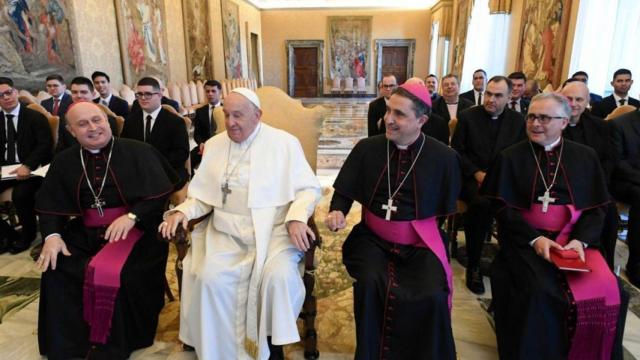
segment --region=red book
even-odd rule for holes
[[[591,270],[586,263],[579,259],[579,255],[576,251],[572,250],[558,250],[554,248],[551,248],[550,255],[551,260],[559,269],[567,271],[590,272]]]

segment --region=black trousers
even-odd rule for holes
[[[629,249],[629,256],[627,266],[640,266],[640,186],[629,183],[616,183],[611,186],[612,195],[617,199],[629,205],[630,206],[628,224],[627,242]]]
[[[465,239],[468,258],[468,264],[467,269],[478,268],[485,240],[488,235],[491,228],[492,220],[490,202],[487,198],[479,194],[477,182],[473,179],[472,181],[468,180],[463,184],[462,199],[467,203],[467,211],[463,214],[464,224]]]
[[[34,209],[35,203],[35,196],[43,181],[43,177],[32,177],[25,180],[6,180],[0,182],[0,192],[13,187],[12,194],[12,201],[14,204],[18,218],[22,226],[22,230],[21,241],[30,242],[34,240],[37,232],[37,227],[36,214]],[[0,221],[0,237],[7,237],[12,228],[4,221]]]

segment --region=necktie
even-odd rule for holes
[[[210,109],[211,116],[210,117],[210,132],[209,136],[212,137],[214,134],[214,128],[213,128],[215,123],[214,112],[215,106],[211,106]]]
[[[7,149],[6,156],[7,156],[6,160],[7,164],[16,164],[16,143],[15,145],[16,131],[13,122],[14,115],[10,114],[5,114],[7,134]]]
[[[149,139],[151,131],[151,125],[152,119],[153,119],[151,115],[147,115],[146,120],[145,132],[144,136],[144,140],[146,143],[148,139]]]
[[[52,115],[56,116],[57,115],[58,115],[60,100],[58,98],[54,98],[54,105],[52,111]]]
[[[511,104],[511,110],[518,111],[516,110],[516,106],[517,102],[516,101],[512,101]]]
[[[626,99],[620,99],[619,102],[620,106],[624,106],[625,104]]]
[[[476,106],[477,105],[482,105],[482,92],[479,92],[478,94],[478,98]]]
[[[107,106],[109,105],[108,102],[104,99],[101,100],[102,105],[109,107]]]

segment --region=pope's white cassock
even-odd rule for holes
[[[175,209],[184,213],[189,220],[198,218],[213,210],[213,214],[195,228],[191,238],[191,247],[183,263],[184,267],[181,304],[180,340],[196,348],[199,359],[269,359],[267,336],[271,336],[274,346],[300,341],[296,321],[306,295],[299,267],[304,254],[290,242],[285,223],[294,220],[306,223],[320,198],[320,184],[305,159],[301,145],[296,137],[260,122],[253,133],[242,143],[232,142],[225,131],[206,142],[202,163],[189,186],[188,199]],[[230,191],[224,203],[221,189],[227,180]]]

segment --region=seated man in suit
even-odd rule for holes
[[[425,79],[425,84],[430,93],[432,103],[440,97],[438,93],[438,77],[433,74],[429,74]]]
[[[605,118],[615,109],[620,106],[627,105],[631,105],[640,108],[640,101],[629,96],[629,91],[633,83],[631,70],[626,69],[619,69],[615,71],[611,84],[614,90],[612,94],[604,98],[599,102],[594,103],[592,107],[592,113],[601,118]]]
[[[526,85],[526,75],[522,72],[519,71],[510,73],[508,76],[512,84],[512,90],[511,97],[510,101],[508,105],[509,109],[516,111],[524,115],[527,113],[529,102],[524,96]]]
[[[3,220],[0,220],[0,254],[8,251],[15,254],[26,250],[35,238],[37,230],[36,214],[34,210],[35,194],[42,183],[42,177],[30,177],[31,171],[50,162],[52,154],[53,142],[48,122],[44,115],[23,105],[18,102],[18,92],[15,88],[12,80],[5,77],[0,77],[0,102],[2,126],[0,126],[0,166],[20,164],[18,168],[7,175],[16,175],[16,180],[4,180],[0,182],[0,192],[13,187],[12,198],[20,222],[22,226],[22,233],[19,234]]]
[[[615,165],[615,154],[610,144],[609,127],[606,121],[595,116],[586,110],[589,99],[589,90],[584,82],[574,79],[570,79],[560,92],[568,101],[572,111],[568,126],[563,131],[563,137],[590,147],[594,149],[600,161],[607,185],[610,185],[610,177]],[[617,207],[613,201],[604,208],[606,214],[601,239],[603,254],[609,265],[613,270],[614,262],[614,252],[617,238],[618,218]]]
[[[490,204],[489,200],[479,194],[479,189],[483,182],[487,171],[500,151],[525,138],[525,122],[522,115],[506,107],[511,91],[511,81],[503,76],[495,76],[489,80],[485,94],[483,106],[476,106],[461,112],[459,116],[457,125],[451,142],[452,148],[460,154],[462,161],[463,187],[460,198],[467,203],[468,208],[464,215],[464,226],[468,260],[466,276],[466,285],[474,293],[481,294],[485,291],[481,272],[479,266],[483,245],[491,226]]]
[[[386,104],[392,92],[397,86],[397,80],[394,74],[384,74],[379,86],[380,97],[370,103],[367,116],[368,120],[368,137],[384,133],[384,130],[381,130],[381,126],[384,122],[384,116],[386,112]]]
[[[588,85],[588,75],[586,72],[582,71],[576,71],[571,77],[571,79],[574,79],[582,82],[586,85]],[[589,93],[589,96],[588,103],[592,105],[593,104],[602,100],[602,96],[593,93]]]
[[[74,103],[86,101],[87,102],[91,102],[93,98],[93,94],[94,90],[92,81],[85,77],[77,77],[71,80],[70,86],[72,101]],[[56,154],[78,143],[77,140],[71,134],[67,125],[66,118],[66,114],[60,117],[58,132],[58,140],[55,151]],[[117,123],[115,118],[111,116],[107,116],[112,133],[117,137]]]
[[[476,105],[483,105],[483,93],[485,89],[487,81],[487,75],[484,69],[477,69],[473,74],[473,79],[472,83],[474,88],[460,95],[460,97],[465,98],[471,101]]]
[[[427,121],[422,125],[421,130],[424,134],[432,137],[447,145],[449,144],[449,137],[450,133],[448,123],[445,119],[435,113],[427,114]],[[425,83],[419,77],[414,77],[406,80],[404,85],[419,85],[426,88]],[[381,125],[381,133],[386,133],[386,125],[383,118]]]
[[[459,97],[459,80],[457,76],[453,74],[447,74],[442,79],[442,96],[433,102],[433,113],[434,113],[444,118],[448,123],[451,119],[456,118],[461,111],[474,105],[474,103],[466,99]]]
[[[189,141],[184,119],[162,108],[161,100],[162,96],[160,85],[156,79],[149,77],[144,77],[139,80],[136,87],[136,98],[140,105],[137,110],[132,111],[123,128],[121,137],[134,139],[151,144],[165,157],[181,179],[181,185],[189,179],[185,163],[189,156]]]
[[[629,213],[627,241],[629,248],[629,256],[626,267],[629,280],[634,285],[640,287],[640,130],[640,109],[620,116],[609,122],[613,146],[616,156],[617,163],[611,177],[610,191],[615,199],[630,205]]]
[[[161,102],[162,105],[167,104],[165,105],[170,105],[172,107],[178,112],[180,112],[180,104],[176,101],[161,94],[163,94],[165,90],[165,88],[163,82],[158,77],[154,77],[152,76],[151,78],[157,81],[160,86]],[[131,113],[136,112],[140,110],[140,107],[138,99],[135,99],[131,107]]]
[[[99,71],[95,71],[91,77],[95,89],[99,94],[98,98],[92,99],[96,103],[100,103],[106,106],[118,116],[121,116],[126,119],[129,113],[129,105],[126,100],[112,94],[110,82],[110,78],[106,73]]]
[[[53,74],[46,77],[46,87],[47,93],[52,97],[41,101],[41,104],[47,111],[53,115],[62,116],[66,113],[68,107],[72,102],[71,96],[65,92],[66,88],[63,77],[58,74]]]
[[[217,126],[213,115],[215,107],[222,106],[220,99],[222,84],[216,80],[207,80],[204,85],[204,88],[207,99],[207,106],[202,106],[196,110],[194,122],[194,141],[198,145],[191,150],[191,168],[193,169],[197,168],[201,160],[204,148],[204,144],[208,139],[216,134]]]

